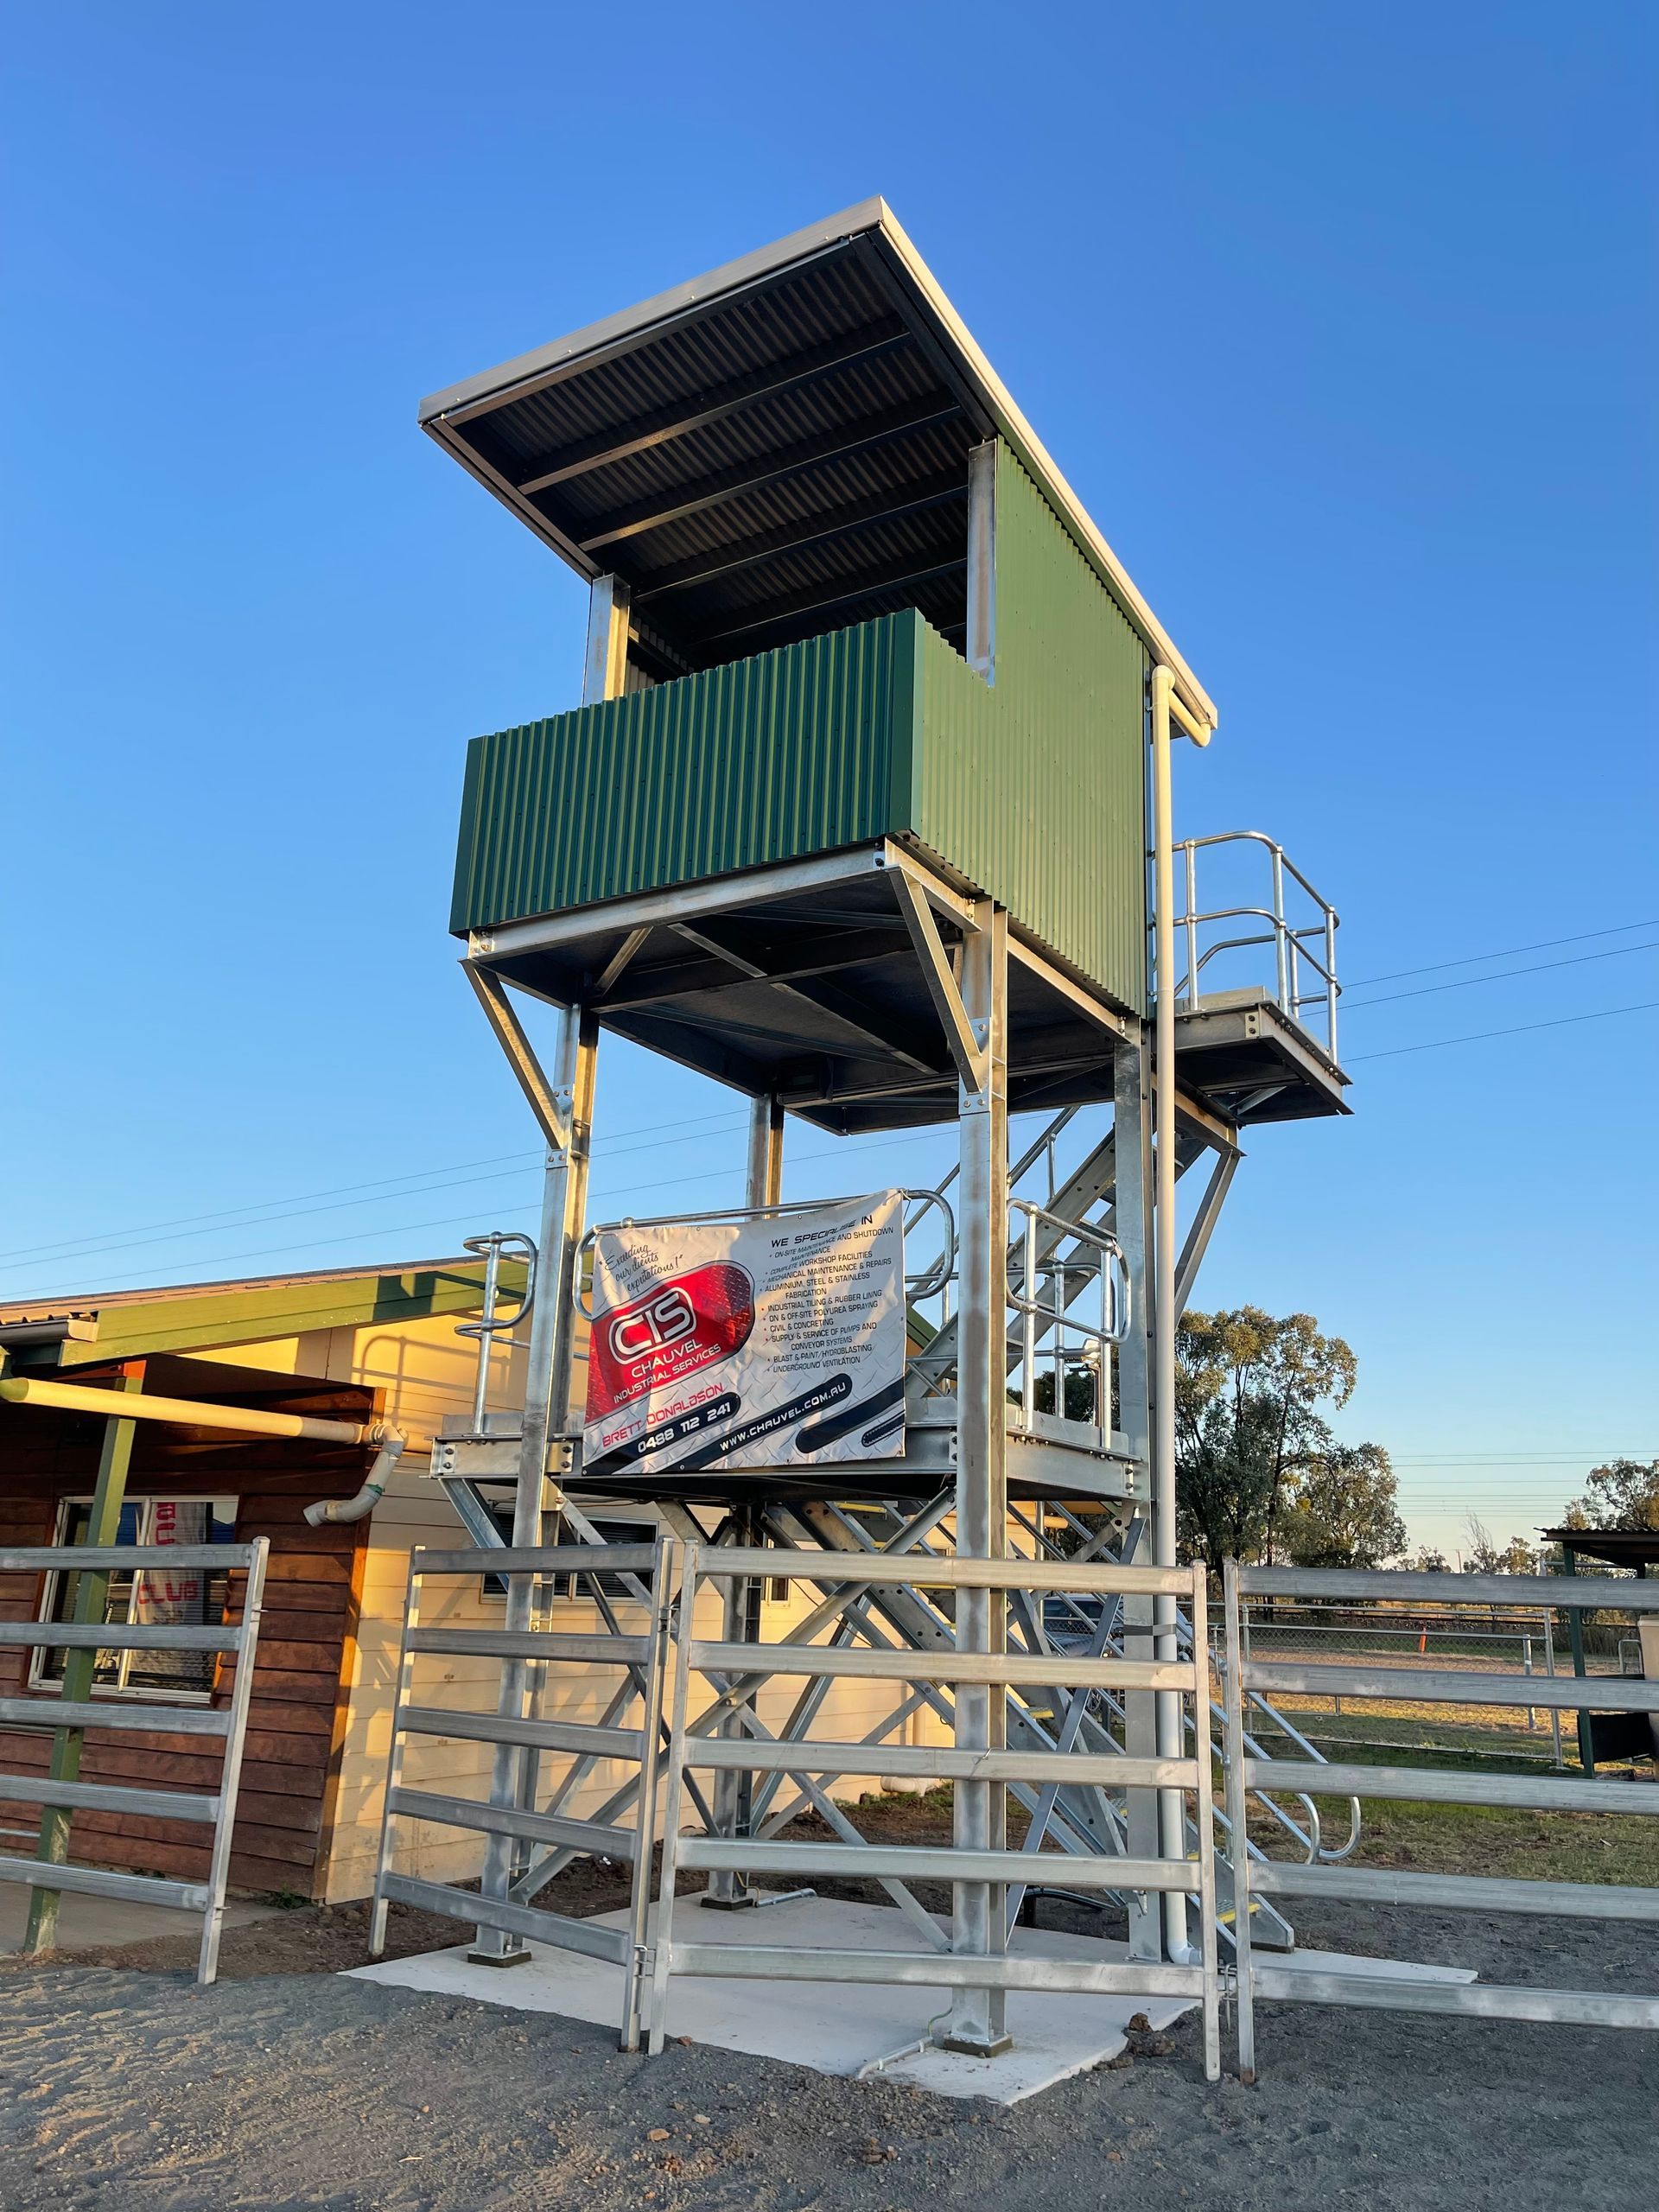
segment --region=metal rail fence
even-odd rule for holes
[[[498,1938],[492,1962],[513,1964],[529,1940],[613,1963],[623,1974],[622,2048],[637,2049],[640,2028],[674,1543],[664,1537],[653,1543],[412,1551],[372,1918],[371,1953],[382,1955],[392,1901],[453,1918]],[[532,1626],[524,1630],[421,1626],[423,1586],[433,1578],[528,1578]],[[582,1853],[630,1865],[630,1905],[624,1927],[557,1914],[529,1902],[568,1857]],[[410,1820],[481,1834],[488,1840],[479,1891],[396,1871],[398,1824]],[[404,1755],[410,1738],[486,1744],[495,1754],[488,1799],[404,1786]],[[507,1660],[496,1711],[481,1712],[416,1702],[416,1662],[425,1656]],[[543,1717],[540,1709],[550,1666],[622,1670],[598,1721]],[[603,1761],[636,1766],[638,1781],[621,1794],[634,1805],[633,1822],[575,1816],[563,1808]],[[547,1627],[552,1593],[575,1576],[588,1586],[605,1627],[600,1634],[555,1631]],[[629,1598],[648,1608],[645,1630],[625,1635],[602,1578],[619,1578]],[[550,1752],[571,1762],[543,1803],[540,1759]],[[637,1725],[618,1725],[637,1701]]]
[[[59,1741],[54,1763],[79,1765],[79,1741],[88,1729],[217,1739],[224,1747],[217,1789],[143,1788],[13,1771],[0,1772],[0,1801],[43,1805],[48,1813],[82,1810],[207,1826],[213,1829],[207,1878],[198,1883],[115,1871],[68,1859],[67,1834],[60,1838],[65,1856],[0,1857],[0,1878],[49,1892],[89,1895],[173,1909],[202,1916],[196,1979],[205,1986],[215,1979],[235,1813],[263,1601],[269,1542],[262,1537],[242,1545],[76,1546],[0,1549],[0,1573],[109,1575],[188,1571],[241,1573],[246,1576],[240,1621],[234,1623],[0,1622],[0,1647],[111,1651],[196,1652],[234,1656],[235,1672],[228,1705],[177,1704],[147,1696],[142,1703],[35,1696],[0,1698],[0,1729],[49,1731]]]
[[[651,2049],[662,2048],[671,1979],[677,1975],[1187,1997],[1202,2005],[1207,2078],[1219,2078],[1220,2038],[1212,1777],[1203,1571],[918,1555],[810,1559],[811,1580],[868,1586],[901,1584],[954,1590],[1180,1598],[1193,1606],[1196,1641],[1185,1659],[1080,1658],[1073,1654],[704,1641],[695,1631],[696,1597],[700,1584],[779,1573],[778,1550],[687,1546],[676,1643],[676,1672],[651,2005]],[[951,1745],[888,1746],[876,1753],[882,1774],[957,1784],[1097,1785],[1185,1793],[1193,1798],[1197,1842],[1192,1856],[1064,1855],[1066,1887],[1195,1896],[1199,1903],[1199,1958],[1188,1964],[1010,1957],[1006,1948],[1006,1890],[1027,1884],[1044,1862],[1028,1851],[680,1834],[690,1770],[794,1776],[818,1800],[817,1778],[870,1770],[872,1744],[772,1737],[753,1709],[760,1688],[778,1677],[882,1681],[912,1694],[937,1684],[1166,1692],[1190,1700],[1195,1724],[1191,1757],[1171,1758]],[[877,1880],[887,1887],[920,1937],[918,1949],[878,1951],[683,1942],[674,1933],[676,1874],[682,1870],[770,1874],[792,1885],[810,1873]],[[989,1887],[983,1947],[959,1949],[907,1886],[916,1879]],[[690,1701],[695,1681],[709,1685],[711,1700],[694,1719]],[[745,1734],[708,1732],[715,1715],[736,1716]]]
[[[1555,1775],[1501,1775],[1409,1765],[1306,1764],[1251,1757],[1244,1740],[1244,1707],[1253,1694],[1342,1694],[1354,1699],[1576,1708],[1586,1697],[1583,1679],[1496,1677],[1474,1667],[1421,1669],[1253,1657],[1244,1648],[1244,1603],[1252,1597],[1319,1599],[1349,1604],[1396,1600],[1583,1607],[1605,1605],[1606,1591],[1587,1590],[1578,1579],[1251,1567],[1228,1561],[1224,1572],[1226,1801],[1234,1838],[1243,1835],[1248,1793],[1267,1783],[1380,1799],[1556,1811],[1659,1814],[1659,1783],[1609,1783]],[[1255,1859],[1250,1853],[1234,1851],[1240,2075],[1255,2079],[1253,2000],[1259,1997],[1580,2024],[1659,2029],[1659,1997],[1375,1977],[1258,1965],[1251,1948],[1249,1909],[1251,1895],[1659,1923],[1659,1889]],[[1594,1680],[1595,1704],[1618,1712],[1659,1714],[1659,1682],[1604,1677]],[[1635,1611],[1659,1614],[1659,1584],[1620,1586],[1619,1603]]]
[[[1448,1662],[1461,1668],[1553,1679],[1558,1671],[1553,1618],[1547,1608],[1529,1613],[1493,1608],[1473,1621],[1443,1611],[1401,1608],[1395,1616],[1342,1607],[1299,1607],[1288,1615],[1277,1606],[1262,1618],[1245,1612],[1243,1630],[1246,1658],[1360,1658],[1414,1668]],[[1499,1739],[1491,1746],[1459,1744],[1470,1756],[1512,1757],[1508,1738],[1517,1724],[1529,1734],[1541,1733],[1538,1707],[1528,1705],[1522,1722],[1511,1724],[1507,1707],[1460,1714],[1460,1727],[1493,1729]],[[1554,1764],[1563,1765],[1560,1711],[1552,1708],[1547,1720]],[[1336,1691],[1330,1700],[1333,1717],[1344,1717],[1342,1694]],[[1302,1719],[1311,1725],[1314,1717],[1304,1710]]]

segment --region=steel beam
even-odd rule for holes
[[[675,402],[600,434],[544,453],[532,460],[514,488],[527,497],[569,480],[656,448],[714,423],[756,402],[910,343],[909,334],[899,318],[891,315],[762,368]]]
[[[969,458],[969,483],[966,657],[971,668],[989,685],[995,681],[995,489],[998,445],[993,439],[971,448]]]
[[[920,951],[925,949],[934,995],[951,1007],[957,1052],[972,1049],[963,1067],[959,1102],[957,1550],[973,1558],[1000,1559],[1007,1551],[1005,1305],[1007,1236],[1007,924],[1006,912],[986,902],[963,945],[959,1001],[929,912],[905,877],[899,894]],[[952,1948],[958,1955],[999,1959],[1006,1951],[1006,1885],[990,1879],[953,1884]],[[960,1851],[995,1853],[1006,1842],[1006,1793],[999,1784],[969,1783],[957,1785],[953,1796],[953,1844]],[[945,2043],[950,2048],[988,2054],[1007,2045],[1005,1992],[987,1986],[963,1988],[954,1997]],[[961,1749],[1001,1751],[1007,1742],[1007,1699],[1001,1688],[963,1682],[955,1700],[955,1743]],[[1001,1592],[963,1589],[957,1599],[957,1641],[960,1657],[1000,1655],[1007,1650],[1007,1603]]]

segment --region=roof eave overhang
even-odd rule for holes
[[[627,309],[429,396],[418,407],[419,425],[580,574],[592,579],[601,565],[556,528],[510,481],[488,467],[457,431],[468,419],[549,381],[579,361],[646,341],[652,332],[690,311],[732,296],[859,238],[872,240],[899,283],[921,334],[985,435],[1000,434],[1038,483],[1062,524],[1157,661],[1169,666],[1181,702],[1209,728],[1218,725],[1216,707],[982,352],[886,201],[876,196]]]

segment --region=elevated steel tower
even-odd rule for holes
[[[1214,705],[881,201],[874,200],[428,399],[422,426],[591,587],[582,706],[471,744],[452,918],[470,978],[550,1147],[522,1419],[445,1440],[437,1466],[478,1545],[500,1541],[496,1500],[513,1497],[493,1835],[481,1898],[449,1893],[487,1955],[512,1958],[527,1934],[571,1941],[533,1898],[574,1850],[600,1848],[537,1763],[559,1750],[588,1774],[607,1747],[535,1716],[544,1666],[582,1655],[547,1636],[537,1594],[615,1498],[651,1505],[670,1549],[616,1567],[602,1610],[640,1719],[602,1834],[632,1816],[644,1866],[666,1772],[671,1858],[709,1870],[711,1902],[744,1904],[748,1875],[787,1865],[790,1811],[815,1808],[923,1927],[916,1974],[951,1988],[950,2047],[995,2050],[1008,1988],[1032,1986],[1006,1946],[1020,1891],[1067,1852],[1075,1885],[1122,1897],[1139,1988],[1201,1971],[1212,1996],[1227,1906],[1187,1878],[1192,1820],[1211,1817],[1202,1588],[1175,1566],[1173,1336],[1250,1126],[1347,1111],[1337,1048],[1334,914],[1267,837],[1173,839],[1171,753],[1215,729]],[[791,1122],[847,1136],[955,1124],[958,1163],[937,1192],[905,1192],[910,1347],[901,1420],[858,1462],[584,1465],[571,1388],[581,1336],[595,1069],[604,1034],[621,1035],[746,1094],[753,1112],[747,1211],[781,1214],[783,1147]],[[917,1866],[953,1883],[948,1929],[860,1837],[824,1784],[847,1758],[810,1733],[829,1673],[811,1676],[781,1730],[754,1720],[755,1687],[819,1650],[878,1673],[949,1733],[945,1748],[882,1751],[879,1766],[955,1782],[953,1846]],[[730,1950],[652,1940],[641,1874],[625,1955],[636,2013],[650,1975],[733,1967]],[[817,1592],[810,1630],[766,1645],[757,1592],[769,1574]],[[543,1066],[518,1016],[518,994],[559,1009],[557,1053]],[[700,1576],[722,1591],[721,1636],[699,1644],[690,1618]],[[661,1694],[677,1574],[679,1720]],[[1010,1790],[1031,1815],[1016,1880],[1004,1821]],[[769,1972],[832,1973],[784,1948]],[[643,1632],[623,1634],[627,1605],[653,1607]],[[1177,1179],[1201,1193],[1178,1225]]]

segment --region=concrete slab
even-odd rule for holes
[[[857,2075],[876,2070],[940,2094],[1013,2103],[1122,2051],[1128,2019],[1144,2011],[1155,2028],[1166,2026],[1189,2007],[1183,2000],[1009,1993],[1007,2017],[1014,2047],[993,2059],[976,2059],[931,2048],[930,2024],[948,2004],[948,1992],[924,1987],[680,1977],[671,1983],[667,2031],[701,2044],[786,2060],[830,2075]],[[353,1970],[360,1977],[470,1998],[515,2009],[553,2012],[614,2028],[620,2024],[621,1972],[604,1962],[536,1946],[531,1964],[505,1971],[469,1963],[465,1945]],[[713,1920],[690,1898],[676,1906],[675,1933],[684,1940],[847,1950],[916,1950],[915,1933],[899,1910],[808,1897]],[[1111,1960],[1127,1956],[1124,1944],[1022,1928],[1014,1933],[1014,1949],[1035,1955]],[[622,1925],[625,1914],[601,1916],[607,1924]]]
[[[60,1901],[58,1945],[62,1949],[130,1945],[163,1936],[200,1932],[200,1916],[165,1907],[78,1894],[64,1894]],[[0,1882],[0,1954],[20,1950],[25,1942],[31,1891],[24,1883]],[[235,1926],[277,1914],[283,1907],[232,1898],[226,1903],[225,1926]]]
[[[1166,2027],[1192,2007],[1183,2000],[1009,1993],[1007,2016],[1014,2048],[995,2058],[977,2059],[941,2050],[931,2044],[931,2025],[945,2007],[948,1992],[921,1987],[681,1977],[670,1985],[668,2032],[701,2044],[784,2060],[827,2074],[857,2076],[877,2071],[934,2093],[1013,2104],[1121,2053],[1129,2018],[1144,2011],[1154,2030]],[[554,2012],[616,2029],[620,2018],[621,1974],[614,1965],[535,1945],[530,1963],[505,1971],[470,1963],[463,1945],[353,1970],[359,1977],[486,2002],[511,2009]],[[676,1933],[683,1940],[831,1949],[915,1950],[915,1933],[898,1910],[808,1897],[720,1918],[715,1930],[693,1898],[676,1906]],[[1472,1981],[1471,1970],[1311,1951],[1274,1959],[1274,1963],[1392,1976]],[[1128,1947],[1119,1942],[1022,1928],[1015,1931],[1012,1948],[1027,1955],[1122,1960]],[[600,1916],[608,1925],[624,1924],[624,1913]]]

